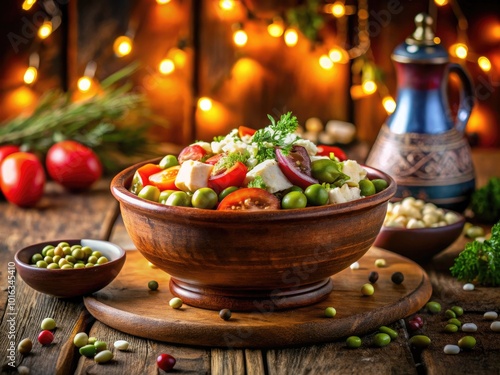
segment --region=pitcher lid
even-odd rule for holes
[[[412,35],[406,38],[405,42],[396,47],[391,57],[395,61],[403,63],[420,63],[437,64],[446,63],[450,60],[447,52],[440,44],[436,44],[434,37],[434,32],[432,27],[433,21],[432,17],[425,13],[420,13],[414,18],[416,28]]]

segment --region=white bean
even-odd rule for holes
[[[123,340],[118,340],[114,342],[114,347],[119,350],[122,351],[128,350],[129,344],[127,341]]]
[[[473,323],[464,323],[461,328],[463,332],[476,332],[477,330],[477,325]]]
[[[467,283],[463,285],[463,290],[468,291],[473,291],[475,288],[474,284],[470,283]]]
[[[492,331],[496,332],[500,332],[500,321],[495,321],[491,323],[490,327]]]
[[[444,349],[444,353],[447,354],[456,354],[460,353],[460,347],[456,345],[452,345],[448,344],[449,345],[445,345]]]
[[[484,313],[484,319],[489,320],[494,320],[498,318],[498,313],[494,311],[489,311]]]

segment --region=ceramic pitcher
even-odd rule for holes
[[[475,187],[475,176],[470,147],[464,133],[474,102],[473,85],[468,75],[462,66],[450,63],[448,54],[442,46],[435,43],[431,17],[422,13],[415,17],[416,31],[395,49],[391,57],[396,67],[398,86],[397,105],[395,110],[382,127],[367,159],[366,164],[387,172],[396,180],[398,187],[394,200],[399,200],[407,196],[411,196],[432,202],[441,207],[462,211],[467,207],[472,193]],[[449,74],[456,74],[461,80],[460,99],[456,119],[452,119],[446,91]]]

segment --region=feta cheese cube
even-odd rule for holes
[[[361,190],[357,187],[349,187],[347,184],[343,184],[341,187],[337,187],[329,190],[329,204],[338,203],[343,203],[351,201],[357,199],[361,198]]]
[[[245,184],[247,184],[258,176],[260,176],[266,185],[267,187],[267,191],[271,193],[287,189],[293,186],[291,182],[287,179],[279,167],[277,161],[269,159],[257,165],[250,171],[246,174]]]
[[[175,182],[176,187],[183,191],[188,192],[193,192],[200,188],[208,186],[208,180],[214,165],[207,164],[197,161],[191,160],[187,160],[181,164],[179,171],[176,177]]]
[[[360,180],[364,179],[367,175],[367,171],[359,165],[356,161],[352,160],[347,160],[343,162],[343,168],[342,172],[350,177],[351,178],[347,181],[350,183],[358,184]]]

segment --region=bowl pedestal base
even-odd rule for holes
[[[169,284],[170,290],[172,294],[182,299],[184,303],[191,306],[211,310],[220,310],[226,308],[232,311],[254,311],[263,313],[296,308],[311,305],[326,299],[333,288],[332,278],[327,278],[318,282],[297,287],[271,290],[234,290],[194,285],[177,280],[172,277]]]

